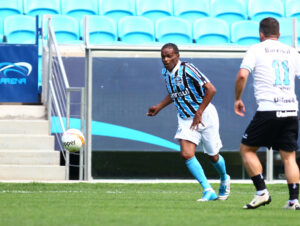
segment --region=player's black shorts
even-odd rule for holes
[[[264,147],[273,148],[274,150],[293,151],[298,149],[297,141],[298,137],[298,117],[293,115],[297,115],[297,112],[293,111],[257,111],[253,119],[248,126],[244,134],[242,139],[242,143],[248,146]]]

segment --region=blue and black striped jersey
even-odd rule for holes
[[[203,98],[205,94],[205,91],[203,87],[206,83],[210,82],[207,77],[196,68],[193,64],[185,62],[179,62],[176,66],[174,71],[170,72],[165,68],[163,68],[162,73],[165,80],[167,89],[177,109],[179,116],[184,119],[194,116],[199,107],[202,102]]]

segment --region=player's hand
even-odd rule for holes
[[[159,108],[156,106],[152,106],[147,110],[149,111],[145,114],[148,116],[154,116],[159,112]]]
[[[238,116],[244,117],[245,114],[244,113],[246,112],[244,104],[242,100],[236,100],[234,106],[234,110],[235,114],[240,115]]]
[[[199,128],[199,124],[203,124],[201,125],[205,126],[203,122],[202,121],[202,114],[198,112],[197,112],[194,117],[193,120],[192,124],[190,128],[192,130],[198,130]]]

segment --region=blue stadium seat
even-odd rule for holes
[[[88,16],[88,22],[89,42],[91,44],[104,44],[113,43],[117,42],[118,39],[117,28],[115,21],[109,17],[103,16],[97,16],[93,15],[95,16]],[[83,39],[84,35],[84,22],[82,19],[81,26],[81,36]]]
[[[99,5],[99,9],[100,15],[106,16],[110,17],[116,21],[116,23],[118,22],[120,18],[127,16],[132,16],[136,15],[135,4],[135,0],[125,0],[119,1],[121,0],[100,0]]]
[[[36,20],[34,17],[25,15],[10,15],[12,16],[7,16],[4,20],[4,34],[6,38],[7,43],[26,44],[34,44],[36,41]]]
[[[138,0],[136,1],[137,15],[142,16],[144,16],[150,19],[155,23],[157,19],[168,16],[172,16],[173,14],[173,4],[172,0]]]
[[[237,21],[243,20],[247,20],[248,19],[247,10],[247,6],[244,0],[225,0],[227,1],[221,0],[211,0],[211,15],[218,18],[225,20],[229,25]]]
[[[79,23],[85,15],[97,15],[99,14],[98,7],[98,0],[84,0],[84,2],[81,0],[61,0],[61,4],[62,14],[70,16],[76,19]]]
[[[280,18],[282,19],[278,19],[280,27],[280,34],[279,41],[280,41],[291,46],[292,45],[293,37],[293,25],[292,18]]]
[[[297,18],[297,21],[300,22],[300,1],[298,0],[286,0],[285,8],[286,12],[286,17],[293,17]]]
[[[163,17],[165,18],[158,19],[156,23],[156,38],[158,42],[166,43],[167,42],[172,42],[176,44],[189,44],[193,43],[192,34],[192,28],[190,24],[187,20],[177,17]]]
[[[150,19],[140,16],[128,16],[120,19],[118,26],[118,29],[120,40],[121,41],[125,43],[132,44],[149,44],[155,42],[154,26],[152,21]]]
[[[35,0],[24,0],[24,13],[27,15],[35,16],[38,15],[39,17],[39,24],[41,27],[42,17],[43,15],[48,14],[60,14],[61,10],[60,9],[60,0],[49,0],[45,1]]]
[[[238,45],[249,46],[253,44],[258,43],[260,42],[259,29],[259,24],[257,21],[241,20],[243,21],[238,21],[232,24],[231,27],[231,42]]]
[[[74,18],[66,15],[52,15],[51,23],[55,33],[56,37],[58,43],[63,44],[75,44],[79,43],[79,25],[78,21]]]
[[[174,15],[178,17],[180,17],[189,21],[192,23],[197,19],[210,16],[210,0],[174,0]]]
[[[230,42],[230,31],[229,26],[224,20],[217,18],[201,18],[197,20],[196,20],[193,25],[193,37],[196,43],[202,45],[221,45],[226,44]]]
[[[281,0],[249,0],[248,7],[248,14],[251,20],[260,21],[264,18],[267,17],[273,17],[277,19],[285,16],[284,7],[284,6]]]
[[[0,36],[3,35],[3,30],[4,20],[7,16],[14,15],[23,14],[23,5],[20,3],[23,3],[19,0],[4,0],[0,1]]]

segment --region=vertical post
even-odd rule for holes
[[[48,51],[49,55],[48,68],[48,84],[47,86],[48,90],[47,107],[47,113],[49,125],[49,134],[51,134],[51,121],[52,103],[52,95],[50,87],[50,85],[52,78],[52,52],[51,39],[52,39],[51,35],[48,35]],[[48,21],[48,34],[50,33],[49,31],[51,24],[51,18],[49,18]]]
[[[88,25],[88,16],[86,16],[88,15],[84,16],[84,40],[85,46],[88,46],[89,40]]]
[[[85,94],[84,96],[85,89],[83,88],[81,88],[81,107],[80,116],[81,122],[80,120],[81,124],[81,131],[85,130],[84,129],[84,125],[85,119],[84,121],[85,107]],[[84,153],[82,148],[80,151],[80,157],[79,180],[83,180],[83,176],[84,162]]]
[[[266,178],[268,182],[272,182],[273,180],[273,149],[271,148],[269,149],[267,149],[266,152],[267,159],[266,160],[266,177],[268,178]]]
[[[69,129],[70,127],[70,90],[66,89],[66,129]],[[66,180],[69,180],[70,168],[70,152],[67,150],[65,150],[66,155],[65,162],[65,167],[66,177],[65,175]]]
[[[295,48],[297,48],[297,42],[298,44],[297,35],[297,20],[296,18],[292,18],[292,28],[293,30],[292,35],[293,33],[292,41],[293,45],[291,45]]]
[[[92,147],[92,143],[91,139],[92,137],[91,133],[92,113],[92,61],[91,50],[86,47],[85,58],[86,56],[85,69],[85,100],[86,106],[85,110],[86,114],[85,119],[86,124],[85,129],[86,133],[85,158],[85,162],[84,166],[85,166],[84,176],[85,180],[91,180],[91,161]]]
[[[243,161],[242,164],[242,179],[245,179],[245,167]]]

